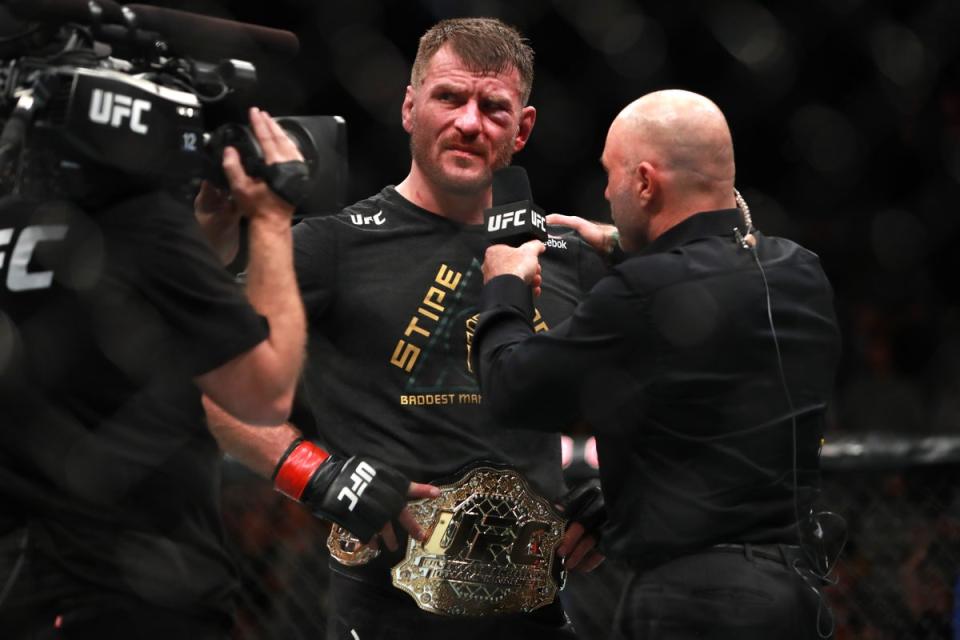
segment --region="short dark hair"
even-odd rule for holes
[[[495,18],[455,18],[441,21],[429,29],[421,38],[411,74],[411,86],[418,87],[422,82],[430,59],[447,43],[471,71],[482,73],[501,73],[512,67],[517,69],[521,80],[520,88],[522,103],[526,105],[532,88],[534,72],[533,61],[534,53],[527,40],[514,28]]]

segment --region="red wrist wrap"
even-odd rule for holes
[[[305,488],[316,469],[329,458],[329,454],[321,448],[309,441],[303,441],[290,452],[277,471],[274,480],[274,489],[296,500],[300,500]]]

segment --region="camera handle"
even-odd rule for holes
[[[46,105],[51,95],[55,92],[60,80],[55,74],[39,74],[31,86],[20,93],[15,106],[6,122],[0,135],[0,176],[8,171],[10,164],[17,160],[27,132],[35,117]]]

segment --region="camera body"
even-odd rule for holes
[[[0,122],[4,126],[0,141],[0,181],[3,191],[76,200],[147,187],[164,188],[191,198],[203,178],[226,187],[221,165],[223,149],[228,145],[235,146],[249,175],[261,176],[264,167],[261,149],[247,126],[229,122],[209,131],[205,117],[208,106],[250,89],[256,82],[256,68],[252,62],[233,59],[211,62],[170,55],[149,38],[123,39],[119,48],[130,55],[130,60],[113,57],[111,46],[96,39],[93,31],[78,24],[64,24],[51,31],[40,55],[28,48],[0,63]],[[312,193],[300,204],[299,215],[325,214],[343,207],[347,196],[346,123],[336,115],[277,118],[301,151],[314,179]],[[132,42],[142,42],[145,52],[130,49]]]
[[[73,183],[68,174],[89,163],[161,185],[178,185],[202,174],[204,165],[204,126],[201,103],[195,94],[165,86],[111,69],[59,66],[37,70],[31,85],[46,93],[44,106],[39,110],[25,141],[26,160],[42,160],[40,171],[27,169],[21,175],[17,188],[30,192],[57,191]],[[46,154],[52,154],[61,160],[52,167]]]

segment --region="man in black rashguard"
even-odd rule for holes
[[[532,81],[532,52],[514,30],[491,18],[442,21],[423,35],[402,109],[402,122],[411,137],[412,165],[406,179],[332,217],[307,219],[294,228],[296,272],[307,312],[310,337],[304,387],[322,442],[341,454],[363,451],[421,482],[451,483],[466,469],[484,464],[515,470],[545,504],[559,502],[564,493],[558,435],[500,428],[483,404],[469,360],[485,247],[482,211],[490,206],[492,173],[525,146],[535,120],[534,108],[526,105]],[[571,628],[553,595],[536,611],[468,618],[421,611],[414,599],[391,585],[391,570],[403,557],[404,547],[386,539],[375,556],[350,544],[334,552],[351,565],[331,559],[328,638],[481,638],[573,637]],[[534,325],[542,331],[564,319],[601,270],[600,259],[575,234],[551,237],[543,268],[549,283],[538,301]],[[299,440],[292,426],[253,432],[213,409],[210,424],[224,448],[266,475],[287,479],[309,473],[309,466],[288,461],[317,445]],[[517,535],[520,524],[502,514],[453,518],[470,540],[465,558]],[[591,568],[601,560],[580,521],[569,526],[558,550],[571,567]],[[512,551],[518,567],[539,552],[536,541],[529,540]],[[435,543],[457,547],[453,525],[446,530],[452,539]],[[291,495],[285,479],[276,488]],[[495,593],[487,604],[497,605]]]
[[[595,429],[610,522],[604,531],[604,550],[634,570],[621,596],[613,637],[658,640],[713,638],[814,640],[832,637],[831,620],[821,591],[828,565],[812,508],[819,491],[819,450],[840,347],[831,287],[816,255],[787,239],[761,235],[746,221],[748,210],[734,190],[734,156],[730,131],[721,110],[705,97],[685,91],[658,91],[630,103],[611,124],[601,161],[608,175],[606,193],[625,256],[577,307],[570,320],[544,334],[532,335],[527,319],[533,298],[527,284],[537,285],[537,242],[517,248],[494,246],[485,254],[482,311],[476,333],[474,359],[492,413],[519,427],[553,429],[555,421],[585,417]],[[599,247],[613,230],[578,219],[566,218]],[[527,396],[543,398],[544,411],[527,402]]]
[[[0,202],[0,492],[0,638],[224,638],[229,628],[235,577],[223,544],[219,512],[219,448],[205,427],[199,389],[237,415],[258,424],[277,424],[286,419],[301,366],[306,324],[293,270],[291,220],[293,206],[273,192],[264,181],[247,177],[235,149],[226,149],[223,162],[236,212],[250,218],[250,262],[246,295],[215,258],[189,208],[163,192],[128,186],[134,179],[112,169],[93,169],[118,192],[99,192],[71,203],[38,196],[5,196]],[[268,164],[299,161],[299,151],[270,117],[254,108],[249,119]]]

